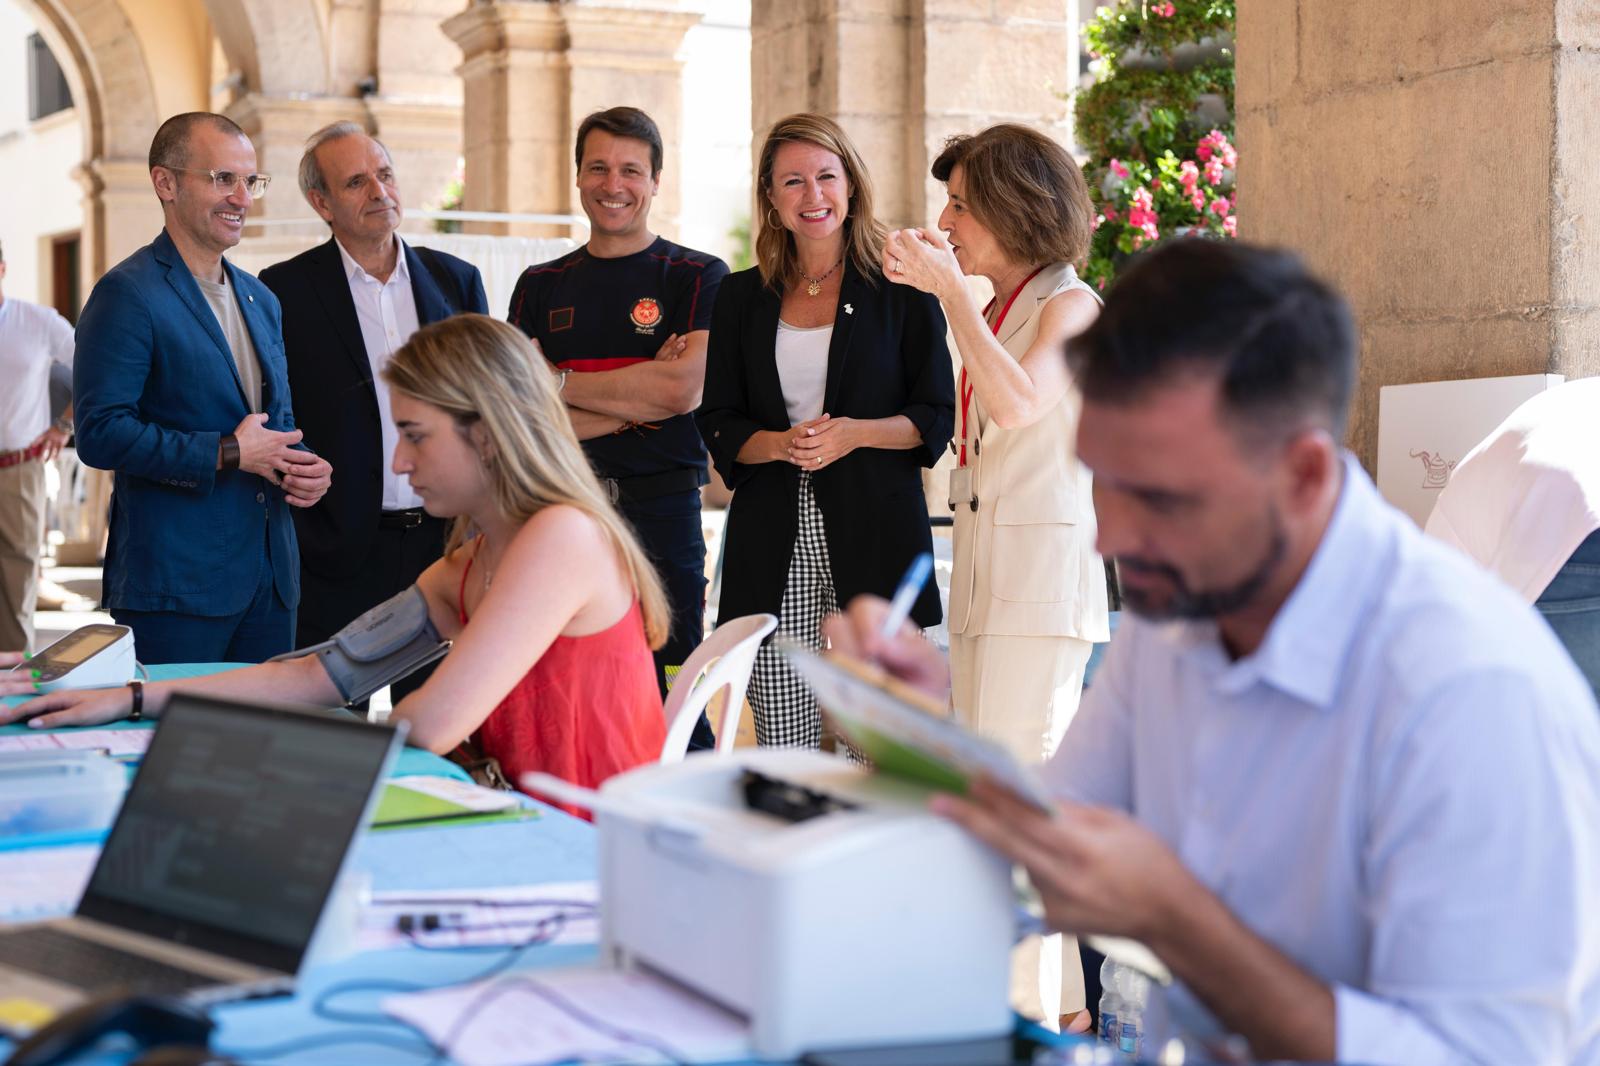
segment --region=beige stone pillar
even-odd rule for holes
[[[467,209],[581,215],[574,186],[573,137],[582,118],[593,110],[628,104],[647,110],[661,129],[665,151],[661,189],[652,210],[652,228],[666,235],[675,236],[680,194],[678,186],[682,101],[680,48],[685,34],[700,18],[668,0],[613,6],[603,4],[530,2],[526,0],[481,0],[444,23],[444,31],[462,48],[463,112],[466,201]],[[570,234],[564,226],[477,226],[478,231],[542,236]]]
[[[80,292],[88,294],[97,280],[108,270],[156,237],[163,225],[163,215],[150,178],[147,159],[112,159],[96,158],[78,167],[73,174],[84,191],[83,208],[84,222],[81,234],[83,246],[80,262]]]
[[[833,117],[848,130],[872,173],[881,219],[892,226],[931,223],[943,205],[943,190],[927,171],[947,135],[1012,120],[1037,126],[1064,143],[1070,143],[1069,106],[1056,94],[1072,86],[1077,59],[1076,30],[1065,0],[829,0],[798,5],[788,0],[754,0],[752,7],[752,114],[754,153],[774,121],[794,111],[813,111]]]
[[[1587,0],[1462,0],[1443,17],[1432,7],[1379,0],[1276,0],[1239,5],[1237,89],[1241,238],[1294,248],[1350,298],[1360,324],[1362,364],[1349,441],[1370,470],[1375,462],[1379,387],[1389,384],[1547,372],[1579,376],[1600,372],[1600,187],[1592,178],[1600,166],[1600,20]]]

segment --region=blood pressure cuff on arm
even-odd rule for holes
[[[292,652],[290,657],[315,653],[347,704],[359,703],[381,688],[403,678],[445,655],[451,642],[443,641],[429,616],[426,600],[420,589],[415,585],[364,613],[325,642]]]

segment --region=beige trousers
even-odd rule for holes
[[[45,467],[41,461],[33,460],[0,469],[0,650],[32,650],[33,622],[39,579],[39,564],[45,531]]]
[[[1024,764],[1038,764],[1053,754],[1077,709],[1086,665],[1094,645],[1074,638],[951,634],[952,703],[959,721],[978,734],[999,742]],[[1018,945],[1012,956],[1012,1005],[1018,1013],[1054,1026],[1060,1015],[1084,1009],[1085,994],[1076,938],[1067,936],[1030,937]]]

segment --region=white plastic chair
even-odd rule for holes
[[[719,690],[727,693],[723,719],[718,730],[717,754],[727,754],[732,751],[755,658],[761,643],[778,625],[778,618],[769,614],[757,614],[730,620],[719,626],[689,657],[679,671],[664,704],[664,715],[669,726],[660,761],[664,764],[683,760],[696,722]]]

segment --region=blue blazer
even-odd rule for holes
[[[283,334],[296,422],[305,434],[305,444],[332,464],[337,472],[329,491],[315,507],[293,511],[304,569],[333,578],[348,576],[373,550],[382,502],[382,474],[393,458],[382,451],[380,417],[370,364],[342,259],[333,237],[326,242],[262,271],[259,279],[279,298],[283,313]],[[403,245],[420,327],[463,312],[488,313],[485,292],[478,268],[452,255]]]
[[[299,563],[295,535],[283,491],[256,474],[215,470],[219,439],[234,430],[249,411],[231,351],[212,310],[165,230],[151,243],[112,268],[94,287],[77,326],[74,383],[77,450],[85,464],[115,472],[103,586],[105,607],[222,617],[246,610],[257,589],[265,552],[279,596],[292,610],[299,602]],[[258,279],[224,261],[225,270],[260,361],[268,429],[295,429],[285,366],[278,300]]]

